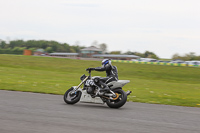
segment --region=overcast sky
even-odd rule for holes
[[[73,46],[78,41],[80,46],[90,46],[96,40],[99,44],[103,43],[107,44],[108,51],[120,51],[124,52],[131,51],[144,52],[148,50],[155,53],[161,58],[171,58],[173,54],[178,53],[183,56],[185,53],[194,52],[198,55],[200,55],[200,0],[0,0],[0,39],[5,40],[13,40],[18,39],[29,40],[31,39],[38,40],[42,39],[47,40],[54,40],[63,43],[67,43]]]

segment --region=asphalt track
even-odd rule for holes
[[[112,109],[104,105],[90,104],[80,103],[73,105],[69,105],[65,104],[63,100],[63,96],[59,95],[40,94],[36,93],[20,92],[8,91],[0,90],[0,133],[200,133],[200,108],[185,107],[175,106],[161,105],[140,103],[136,103],[128,102],[126,105],[119,109]]]

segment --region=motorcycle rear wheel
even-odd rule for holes
[[[80,100],[82,92],[81,91],[77,91],[75,94],[71,94],[71,92],[72,92],[74,88],[72,87],[66,91],[64,95],[64,101],[68,104],[74,104],[78,102]]]
[[[123,106],[126,102],[127,100],[127,96],[126,92],[121,89],[117,89],[113,90],[113,92],[118,94],[120,96],[118,98],[114,100],[108,99],[106,102],[107,105],[111,108],[119,108]]]

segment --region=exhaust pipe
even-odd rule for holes
[[[128,90],[127,93],[126,91],[127,96],[131,94],[133,92]]]

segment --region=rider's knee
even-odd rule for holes
[[[94,80],[94,81],[97,85],[100,81],[100,78],[99,77],[95,77]]]

